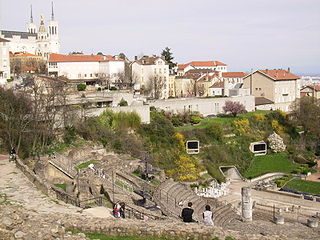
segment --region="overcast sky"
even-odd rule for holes
[[[82,51],[86,54],[101,52],[112,55],[123,52],[131,59],[136,55],[144,55],[159,54],[167,46],[171,48],[176,61],[180,63],[196,60],[219,60],[229,65],[229,71],[247,71],[264,68],[284,68],[291,67],[292,72],[301,73],[320,73],[320,0],[113,0],[54,0],[55,19],[59,21],[61,48],[61,53],[68,53],[72,51]],[[0,0],[0,28],[6,30],[13,30],[26,31],[26,24],[30,18],[30,6],[32,3],[34,19],[38,25],[41,13],[49,21],[51,9],[51,0]]]

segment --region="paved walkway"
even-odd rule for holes
[[[0,155],[0,203],[4,201],[4,197],[1,197],[1,195],[7,197],[7,201],[11,203],[16,205],[20,205],[29,210],[39,213],[55,213],[78,214],[83,216],[108,218],[111,217],[110,213],[110,209],[100,207],[96,209],[94,208],[86,210],[69,204],[65,204],[64,202],[52,199],[40,192],[16,166],[13,162],[8,162],[8,156]]]
[[[320,212],[320,202],[316,202],[308,200],[301,199],[275,193],[267,192],[263,191],[259,191],[252,189],[251,194],[254,201],[261,203],[272,206],[274,203],[278,207],[291,207],[293,204],[296,207],[301,206],[301,211],[304,211],[307,215],[313,214],[317,213],[315,212]],[[236,182],[232,182],[229,186],[231,193],[218,199],[224,200],[236,206],[241,200],[241,187],[248,187],[252,184],[249,182],[238,181]]]

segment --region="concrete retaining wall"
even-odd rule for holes
[[[213,115],[224,113],[223,106],[225,106],[225,102],[228,101],[238,102],[244,105],[247,111],[255,111],[255,101],[254,96],[236,96],[238,97],[233,97],[211,98],[199,98],[171,99],[152,101],[148,102],[150,106],[153,106],[159,109],[167,111],[179,112],[188,111],[197,111],[204,116]]]

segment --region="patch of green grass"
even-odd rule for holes
[[[290,189],[302,192],[304,192],[312,194],[320,194],[320,182],[306,181],[308,180],[293,179],[286,184],[285,187]]]
[[[109,236],[105,234],[97,233],[83,233],[90,239],[109,240],[151,240],[149,239],[156,240],[175,240],[171,238],[170,239],[168,238],[153,236]],[[80,231],[74,230],[65,230],[71,232],[74,234],[80,233]]]
[[[249,178],[253,178],[267,173],[278,172],[290,173],[291,172],[299,166],[299,164],[293,162],[288,159],[288,155],[285,153],[279,153],[275,154],[271,154],[262,156],[255,156],[252,161],[253,161],[250,166],[248,170],[244,173],[244,177]]]
[[[54,186],[58,187],[64,190],[65,192],[66,190],[66,184],[54,184]]]
[[[85,202],[85,207],[90,207],[95,205],[97,203],[93,202],[87,202],[86,204]]]
[[[58,204],[59,204],[59,201],[55,199],[51,199],[52,202]]]
[[[116,180],[115,184],[120,187],[128,190],[132,192],[133,192],[134,189],[131,187],[121,182],[117,181]]]
[[[152,182],[150,183],[157,186],[161,184],[160,183],[157,179],[153,179],[149,182]]]
[[[208,124],[209,124],[212,122],[224,124],[228,123],[232,123],[233,121],[238,120],[242,118],[247,118],[253,115],[254,114],[266,114],[271,111],[259,110],[258,111],[243,113],[245,114],[240,114],[236,117],[228,116],[211,118],[207,118],[203,119],[200,123],[196,125],[192,125],[190,124],[175,128],[178,130],[176,131],[181,131],[194,129],[198,128],[199,129],[206,128]]]
[[[0,205],[11,205],[12,204],[9,200],[9,196],[5,194],[0,194]]]
[[[94,160],[94,159],[89,161],[79,164],[81,165],[75,166],[75,169],[81,169],[86,168],[92,163],[100,161],[98,160]]]

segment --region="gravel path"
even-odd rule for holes
[[[45,195],[35,188],[34,186],[20,170],[16,167],[14,163],[8,161],[8,156],[0,155],[0,197],[0,202],[4,201],[5,198],[8,203],[16,205],[20,205],[29,210],[39,213],[55,213],[76,214],[84,216],[93,217],[101,217],[106,218],[110,217],[110,210],[106,208],[98,208],[95,210],[83,210],[83,209],[51,198]]]

